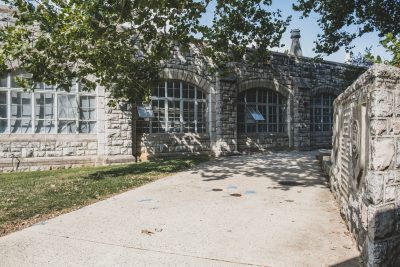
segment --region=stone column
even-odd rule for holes
[[[106,128],[105,114],[106,110],[105,108],[107,104],[106,102],[105,95],[105,88],[98,85],[97,92],[97,141],[98,139],[97,146],[97,156],[96,165],[100,165],[104,164],[104,160],[106,145],[106,136],[105,132]]]
[[[214,154],[217,156],[224,155],[228,155],[233,153],[237,153],[237,90],[236,79],[222,78],[217,78],[216,99],[216,143],[214,149]]]
[[[303,84],[295,82],[293,88],[294,88],[293,105],[293,147],[297,150],[310,150],[310,89]]]
[[[120,163],[131,162],[135,160],[133,156],[132,149],[132,116],[131,105],[128,103],[120,103],[115,107],[111,107],[107,106],[107,102],[109,99],[106,94],[105,101],[105,147],[105,163]]]

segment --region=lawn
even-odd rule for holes
[[[48,219],[109,197],[114,195],[145,184],[166,176],[172,173],[189,168],[199,163],[207,161],[208,157],[193,157],[185,159],[175,159],[159,161],[154,161],[125,165],[59,170],[39,172],[0,174],[0,236],[1,236],[36,223],[42,220]]]

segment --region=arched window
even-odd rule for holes
[[[287,99],[281,94],[275,91],[261,88],[257,89],[253,89],[240,93],[238,97],[238,131],[244,133],[283,133],[287,131],[287,104],[286,106]]]
[[[182,81],[170,80],[169,81],[161,82],[153,91],[151,99],[152,103],[152,108],[154,113],[154,117],[150,122],[150,133],[163,133],[167,132],[174,133],[206,133],[207,115],[207,109],[206,94],[198,88],[191,84]]]
[[[311,132],[328,132],[332,131],[333,119],[333,103],[335,96],[331,94],[322,93],[324,94],[319,94],[315,95],[312,99],[311,106]]]

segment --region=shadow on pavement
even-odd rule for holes
[[[246,177],[250,177],[256,179],[270,179],[276,182],[273,189],[289,190],[294,187],[308,187],[315,186],[326,187],[328,183],[322,175],[318,162],[315,157],[315,153],[311,152],[271,152],[267,154],[258,154],[232,157],[220,159],[207,164],[203,164],[194,170],[193,173],[200,174],[204,182],[223,180],[231,178],[237,175],[242,175]]]

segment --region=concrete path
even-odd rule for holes
[[[312,153],[287,152],[227,158],[211,162],[95,204],[7,236],[0,238],[0,266],[357,266],[357,258],[359,254],[340,217],[339,212]]]

